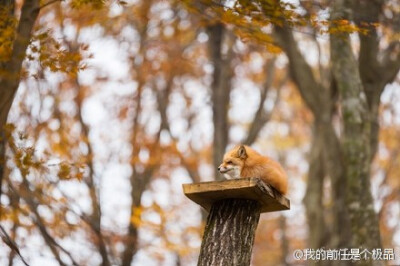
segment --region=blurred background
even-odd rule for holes
[[[396,248],[400,246],[399,216],[400,178],[400,77],[400,5],[398,1],[349,1],[350,7],[339,1],[183,1],[165,0],[105,1],[99,0],[37,1],[40,12],[34,22],[25,55],[18,57],[12,53],[23,26],[19,18],[27,3],[18,1],[2,1],[0,50],[2,90],[7,90],[7,80],[15,79],[18,87],[1,140],[5,148],[0,215],[1,221],[0,265],[24,265],[23,259],[31,265],[196,265],[200,246],[205,214],[199,206],[184,197],[181,184],[223,179],[217,170],[225,151],[241,142],[281,162],[289,177],[290,211],[263,214],[257,229],[252,265],[299,265],[292,256],[294,249],[351,247],[370,248]],[[5,66],[13,60],[21,60],[21,76],[15,75]]]

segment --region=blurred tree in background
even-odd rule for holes
[[[8,247],[0,250],[0,264],[20,265],[23,257],[30,265],[195,265],[200,244],[202,215],[195,205],[183,198],[181,184],[222,178],[216,170],[228,145],[245,143],[280,161],[288,172],[293,209],[288,213],[264,215],[255,238],[253,265],[288,265],[293,263],[293,250],[298,248],[343,247],[393,247],[399,244],[399,165],[399,110],[395,103],[398,96],[398,71],[400,67],[399,4],[395,1],[302,1],[295,3],[284,1],[129,1],[73,0],[69,1],[1,1],[0,77],[1,167],[2,186],[1,233]]]

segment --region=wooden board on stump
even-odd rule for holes
[[[212,204],[223,199],[248,199],[258,201],[261,205],[261,213],[286,210],[290,210],[290,201],[271,186],[265,183],[259,178],[254,177],[252,178],[243,178],[230,180],[206,182],[187,184],[183,185],[184,194],[190,199],[204,208],[208,211],[210,211]]]
[[[183,185],[184,194],[189,198],[209,211],[202,241],[198,263],[198,266],[215,266],[219,265],[242,266],[246,266],[250,265],[251,259],[252,247],[254,243],[255,233],[259,220],[261,212],[268,212],[286,210],[290,209],[290,201],[269,185],[265,183],[259,178],[243,178],[232,180],[186,184]]]

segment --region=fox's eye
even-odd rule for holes
[[[232,164],[232,161],[227,161],[227,164]]]

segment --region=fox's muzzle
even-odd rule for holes
[[[219,166],[218,169],[219,172],[222,173],[227,173],[230,169],[231,171],[231,169]]]

